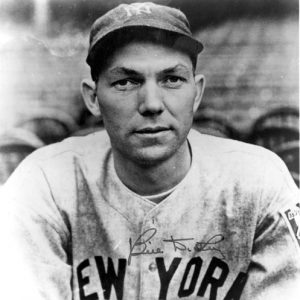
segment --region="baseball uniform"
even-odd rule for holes
[[[129,190],[116,175],[109,139],[105,131],[82,137],[75,137],[43,148],[28,157],[6,183],[1,222],[1,230],[6,241],[5,253],[1,254],[5,285],[5,290],[11,299],[18,295],[25,299],[77,300],[116,299],[144,300],[165,299],[265,299],[299,299],[300,289],[300,262],[297,218],[300,214],[298,191],[285,166],[277,156],[265,149],[235,141],[204,135],[192,130],[188,137],[192,155],[192,164],[186,176],[164,200],[157,204]]]

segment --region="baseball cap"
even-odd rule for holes
[[[155,4],[151,2],[142,2],[144,3],[121,4],[115,8],[109,11],[94,22],[91,29],[89,42],[90,44],[86,61],[91,68],[94,65],[99,47],[105,38],[112,33],[122,30],[125,28],[152,28],[161,30],[175,34],[180,37],[177,42],[181,44],[192,53],[197,54],[201,52],[203,48],[203,44],[193,38],[188,20],[187,19],[183,12],[175,8],[162,5]]]

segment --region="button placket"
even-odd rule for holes
[[[152,254],[140,254],[140,268],[141,266],[140,275],[140,287],[139,300],[145,300],[152,299],[155,293],[159,293],[160,286],[159,277],[157,271],[157,266],[155,258],[158,256],[154,253]],[[150,215],[145,217],[141,230],[141,234],[148,230],[152,228],[158,230],[157,225],[156,217]],[[154,235],[145,245],[150,252],[151,252],[153,248],[155,252],[157,239]],[[146,240],[148,238],[145,236]]]

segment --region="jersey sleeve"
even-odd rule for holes
[[[68,250],[69,232],[68,227],[52,196],[50,188],[42,170],[27,158],[11,176],[1,191],[1,198],[2,207],[0,221],[0,231],[3,241],[0,252],[1,268],[1,298],[5,299],[56,300],[62,299],[67,300],[72,298],[71,281],[71,258]]]
[[[265,164],[265,171],[261,183],[261,190],[260,201],[261,211],[257,226],[252,253],[252,257],[248,272],[249,276],[246,288],[245,299],[250,299],[261,300],[259,299],[294,300],[299,299],[300,291],[300,250],[299,245],[300,234],[299,230],[300,226],[300,218],[299,191],[292,179],[284,163],[274,154],[270,154],[272,159],[267,158]]]

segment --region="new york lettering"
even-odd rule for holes
[[[124,286],[127,265],[127,259],[122,258],[114,261],[109,256],[106,261],[102,256],[95,256],[95,257],[83,260],[77,267],[77,275],[79,290],[79,296],[80,300],[94,300],[103,299],[107,300],[112,299],[112,288],[114,290],[117,300],[122,300],[126,288],[130,289],[131,287]],[[226,262],[216,257],[212,258],[206,270],[202,270],[203,261],[201,257],[193,257],[187,263],[180,283],[178,287],[177,294],[178,298],[184,298],[192,295],[195,297],[206,297],[210,300],[220,299],[219,290],[224,284],[230,273],[229,267]],[[160,283],[160,287],[159,291],[153,291],[153,296],[160,300],[166,300],[168,295],[170,284],[183,258],[175,257],[169,265],[166,265],[163,257],[155,257],[157,267],[158,279]],[[223,298],[223,300],[239,300],[247,279],[247,273],[240,272]],[[93,264],[97,267],[98,279],[102,287],[102,291],[97,291],[87,294],[84,289],[91,283],[91,279],[88,274],[92,274],[89,270]],[[205,273],[198,289],[196,287],[201,271]],[[94,264],[90,263],[94,259]]]
[[[112,286],[114,286],[117,298],[119,300],[123,299],[123,293],[124,281],[126,269],[126,259],[118,259],[118,270],[116,274],[113,262],[111,258],[108,258],[107,267],[107,272],[105,269],[104,262],[102,256],[94,256],[103,292],[104,299],[110,299],[111,292]],[[77,276],[79,288],[79,294],[81,300],[98,300],[99,298],[97,292],[87,295],[85,294],[84,287],[90,283],[89,276],[84,276],[82,271],[90,266],[90,262],[88,258],[78,265],[77,270]]]

